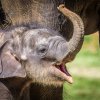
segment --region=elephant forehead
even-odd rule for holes
[[[52,36],[52,32],[51,32],[47,29],[33,29],[31,30],[27,30],[29,31],[25,32],[24,37],[24,42],[25,40],[28,44],[28,41],[30,43],[32,39],[34,41],[36,45],[41,44],[48,43],[48,38]]]
[[[33,37],[34,38],[36,39],[42,37],[49,37],[50,36],[50,32],[46,29],[31,29],[33,30],[29,30],[25,32],[25,39],[27,40],[28,38],[28,40]]]
[[[36,43],[34,44],[38,45],[43,44],[47,44],[48,43],[47,38],[41,37],[39,37],[36,41]]]

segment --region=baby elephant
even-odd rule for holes
[[[78,47],[79,43],[83,38],[83,32],[84,34],[83,28],[81,28],[80,29],[81,24],[82,26],[83,27],[83,24],[80,18],[76,15],[67,10],[63,7],[65,12],[70,12],[69,19],[73,19],[74,18],[70,16],[72,15],[75,16],[78,21],[72,20],[73,24],[75,25],[74,29],[78,28],[78,30],[74,31],[72,38],[71,37],[70,41],[67,41],[59,34],[60,33],[53,30],[47,28],[35,27],[37,28],[32,28],[31,25],[27,26],[19,26],[8,30],[2,31],[0,33],[1,40],[0,41],[0,80],[8,87],[12,94],[15,100],[19,100],[19,96],[20,97],[23,95],[24,91],[30,83],[36,83],[44,85],[49,85],[60,86],[66,81],[70,83],[74,82],[73,81],[71,76],[68,72],[65,66],[66,62],[68,62],[72,55],[74,57],[78,51],[76,50]],[[17,90],[15,88],[16,87],[18,87]],[[68,13],[64,13],[65,15]],[[16,93],[15,90],[17,91]]]
[[[33,83],[31,82],[47,85],[62,85],[64,81],[66,81],[70,83],[72,83],[72,78],[68,72],[67,71],[64,64],[66,63],[65,60],[69,50],[68,48],[68,44],[65,39],[56,32],[52,30],[44,28],[32,29],[28,27],[21,26],[12,29],[8,31],[3,31],[0,33],[2,42],[1,40],[0,57],[0,78],[9,80],[9,78],[18,77],[27,79],[26,84]],[[24,85],[20,88],[22,88],[19,95],[22,95],[25,86]],[[8,83],[10,84],[8,81],[3,83],[8,86],[9,89],[9,87]],[[13,86],[15,83],[13,85],[12,79],[11,83]]]

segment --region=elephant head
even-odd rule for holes
[[[62,5],[57,8],[62,12],[62,13],[72,21],[74,29],[72,39],[71,37],[70,41],[67,41],[59,34],[60,33],[53,30],[45,28],[39,28],[39,27],[34,29],[29,26],[22,26],[16,27],[6,31],[1,31],[1,36],[5,38],[1,39],[4,41],[1,46],[0,57],[0,78],[13,77],[26,77],[26,76],[33,82],[35,82],[45,84],[61,85],[62,83],[66,81],[70,83],[72,83],[72,78],[70,74],[68,72],[65,66],[65,63],[69,61],[70,58],[71,60],[70,56],[72,56],[74,57],[78,51],[80,42],[82,42],[84,30],[83,32],[83,25],[82,21],[79,17],[79,16],[65,8],[64,5]]]

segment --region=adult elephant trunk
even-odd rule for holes
[[[73,35],[71,39],[67,42],[67,46],[65,42],[63,45],[63,47],[67,48],[68,50],[67,54],[67,58],[69,58],[70,61],[71,59],[71,58],[68,57],[73,57],[72,58],[72,60],[74,56],[75,58],[75,56],[80,49],[82,45],[84,36],[84,27],[83,22],[80,17],[76,14],[67,9],[62,3],[58,8],[58,10],[64,14],[67,18],[70,18],[68,19],[72,22],[73,26]]]

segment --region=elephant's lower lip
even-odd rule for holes
[[[64,64],[59,64],[61,65],[56,65],[56,68],[60,70],[62,73],[66,74],[66,78],[67,82],[71,83],[72,85],[73,81],[72,76],[71,76],[66,67]]]

